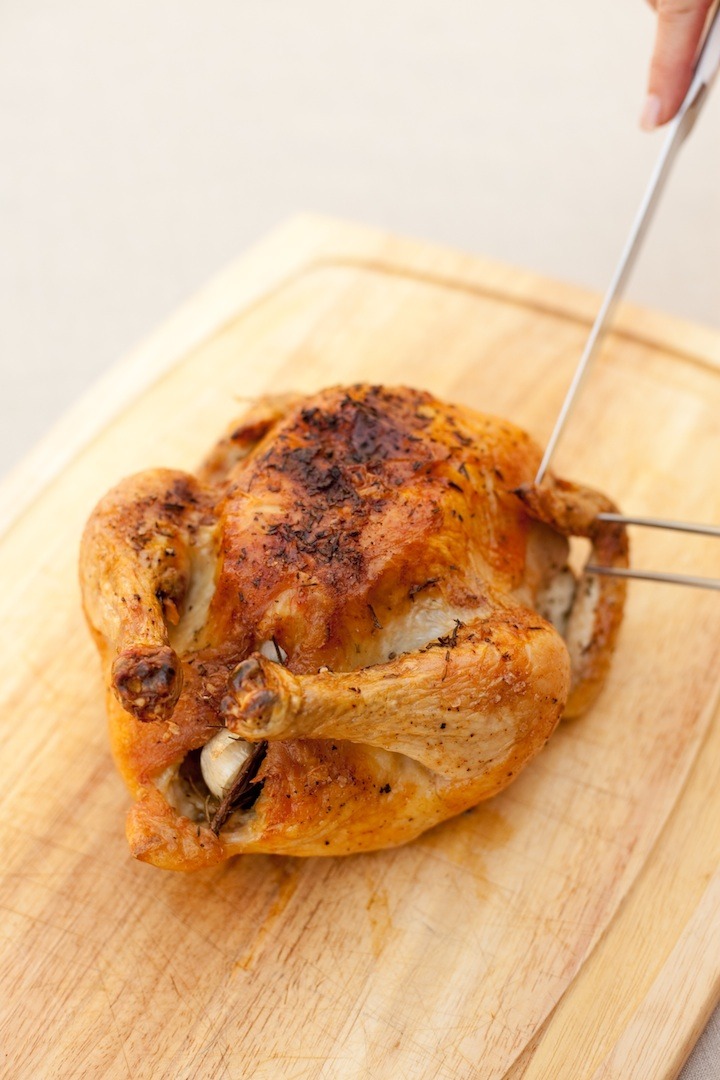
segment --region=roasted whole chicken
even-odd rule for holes
[[[597,565],[627,566],[627,539],[622,525],[597,521],[598,512],[614,508],[603,495],[550,476],[533,486],[541,451],[525,433],[508,422],[405,388],[357,385],[310,395],[264,398],[231,428],[195,476],[159,468],[126,479],[103,498],[86,525],[81,552],[81,580],[86,614],[103,660],[113,755],[136,800],[126,826],[133,855],[161,867],[184,870],[206,867],[240,852],[334,855],[398,845],[505,788],[547,741],[562,715],[575,717],[591,703],[603,684],[622,617],[625,583],[611,576],[574,575],[567,565],[569,535],[588,537]]]

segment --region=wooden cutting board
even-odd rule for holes
[[[1,633],[2,949],[2,1074],[9,1077],[296,1078],[674,1078],[720,994],[720,848],[719,595],[640,582],[633,586],[610,684],[589,716],[563,727],[508,792],[399,850],[339,859],[248,857],[194,876],[169,874],[129,859],[122,828],[127,797],[107,747],[99,665],[80,613],[75,559],[82,525],[98,497],[122,475],[153,465],[191,468],[246,399],[269,390],[310,390],[341,381],[408,383],[513,419],[545,442],[594,313],[596,298],[515,270],[326,220],[301,219],[282,229],[221,277],[88,395],[0,490]],[[559,473],[606,489],[630,512],[720,521],[720,335],[636,310],[625,310],[586,387],[555,461]],[[645,531],[634,536],[635,565],[718,575],[717,544]]]

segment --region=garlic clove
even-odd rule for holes
[[[257,651],[270,660],[284,665],[287,661],[288,655],[281,645],[280,645],[272,639],[262,642]]]
[[[222,729],[202,749],[200,760],[202,774],[209,789],[218,798],[222,798],[251,754],[253,749],[251,744],[235,735],[226,729]]]

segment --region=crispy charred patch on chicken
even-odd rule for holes
[[[441,820],[501,790],[543,746],[563,713],[574,716],[593,700],[606,676],[622,613],[624,582],[573,576],[568,564],[568,536],[587,536],[601,566],[627,563],[625,532],[598,524],[597,513],[613,506],[599,494],[549,477],[539,489],[533,485],[541,454],[528,435],[506,421],[442,402],[419,390],[360,385],[261,401],[230,429],[195,477],[159,469],[126,480],[102,500],[86,527],[81,560],[84,603],[105,664],[113,746],[121,769],[138,800],[129,818],[128,833],[136,857],[174,868],[203,867],[242,850],[318,855],[365,850],[404,842]]]

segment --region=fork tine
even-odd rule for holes
[[[585,568],[585,573],[620,577],[683,585],[693,587],[720,591],[720,579],[716,579],[677,574],[638,570],[626,568],[618,568],[589,565]]]
[[[637,525],[685,532],[716,537],[720,537],[720,526],[698,523],[682,522],[659,518],[628,516],[610,512],[597,514],[597,520],[621,523],[628,525]]]
[[[688,575],[589,565],[584,569],[587,573],[630,578],[683,585],[720,591],[720,579],[708,578]],[[597,520],[611,522],[672,530],[720,538],[720,526],[677,521],[665,519],[622,515],[618,513],[603,512],[597,515]]]

